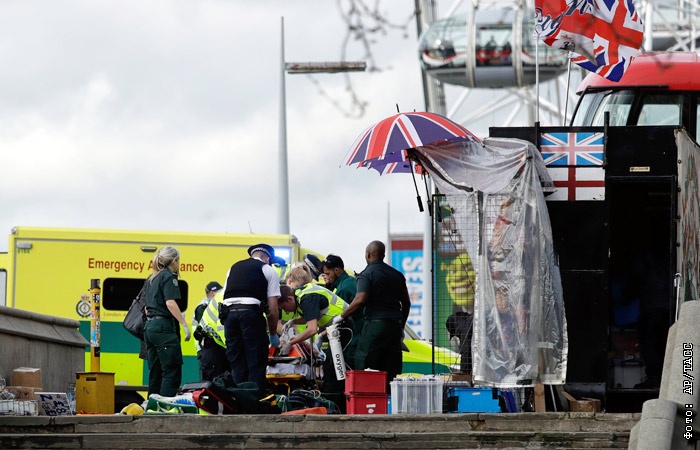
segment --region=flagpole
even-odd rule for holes
[[[571,72],[571,59],[568,59],[567,70],[567,83],[565,93],[565,105],[563,118],[562,122],[562,126],[566,126],[567,116],[568,110],[569,92],[570,88]]]
[[[535,42],[535,59],[536,63],[535,65],[536,69],[535,76],[536,98],[536,107],[535,122],[539,124],[539,104],[540,96],[539,87],[540,89],[539,80],[539,34]]]

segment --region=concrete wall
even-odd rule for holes
[[[692,300],[681,304],[679,318],[669,329],[662,376],[658,399],[649,400],[644,403],[640,422],[632,428],[628,445],[628,450],[681,450],[697,448],[699,432],[697,423],[698,406],[700,394],[696,386],[700,373],[700,368],[695,361],[696,352],[700,349],[700,301]]]
[[[0,305],[0,374],[6,381],[8,385],[12,384],[12,374],[14,369],[20,367],[41,368],[41,388],[48,392],[65,392],[70,383],[75,383],[75,373],[85,371],[85,348],[90,345],[79,332],[79,321],[45,315]]]

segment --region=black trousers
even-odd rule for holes
[[[199,357],[200,367],[200,373],[202,381],[211,381],[215,378],[230,370],[230,366],[226,354],[226,348],[219,345],[212,339],[206,336],[202,341]]]

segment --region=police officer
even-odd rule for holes
[[[213,379],[229,370],[229,366],[223,342],[219,343],[216,339],[217,336],[215,332],[212,333],[211,327],[203,327],[203,315],[212,301],[215,304],[213,309],[218,316],[218,303],[215,299],[215,295],[224,288],[216,281],[211,281],[205,288],[206,297],[201,301],[195,309],[192,325],[194,331],[195,345],[200,366],[200,375],[202,380],[212,381]]]
[[[277,273],[281,283],[283,283],[290,269],[290,267],[286,262],[284,258],[277,256],[270,260],[270,264]]]
[[[316,255],[308,253],[304,255],[303,263],[308,267],[311,273],[314,280],[318,280],[323,272],[323,263]]]
[[[280,284],[278,275],[269,263],[274,256],[274,250],[270,245],[262,243],[248,247],[249,258],[235,263],[228,271],[224,288],[224,298],[220,313],[220,318],[224,326],[227,356],[235,382],[239,384],[248,381],[256,382],[262,394],[267,386],[266,373],[269,344],[279,347],[279,338],[277,334],[277,327],[279,319],[278,302],[280,294]]]
[[[153,272],[146,281],[145,290],[147,317],[144,334],[149,371],[149,385],[148,394],[158,394],[164,396],[172,396],[176,395],[181,383],[183,362],[178,323],[182,324],[185,334],[185,341],[190,341],[190,329],[177,303],[181,296],[177,278],[179,273],[180,255],[179,251],[171,246],[164,246],[155,256],[153,260]]]

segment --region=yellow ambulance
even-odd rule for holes
[[[166,245],[173,245],[181,251],[180,283],[182,295],[181,308],[190,324],[194,308],[205,297],[205,286],[213,279],[224,285],[226,272],[234,262],[248,257],[247,250],[250,245],[263,242],[273,246],[277,254],[290,263],[297,261],[310,251],[302,248],[294,235],[235,234],[215,233],[14,227],[9,238],[8,253],[0,253],[0,288],[3,277],[6,285],[0,292],[0,304],[10,307],[79,320],[81,333],[93,346],[99,345],[99,371],[114,373],[118,397],[133,397],[129,392],[148,383],[148,365],[138,357],[141,342],[125,330],[122,324],[126,312],[142,286],[145,279],[152,271],[152,260],[157,250]],[[183,380],[200,380],[194,342],[183,342]],[[91,333],[91,283],[96,279],[100,288],[100,304],[99,343],[96,333]],[[86,350],[86,370],[94,370],[94,351],[92,347]]]

